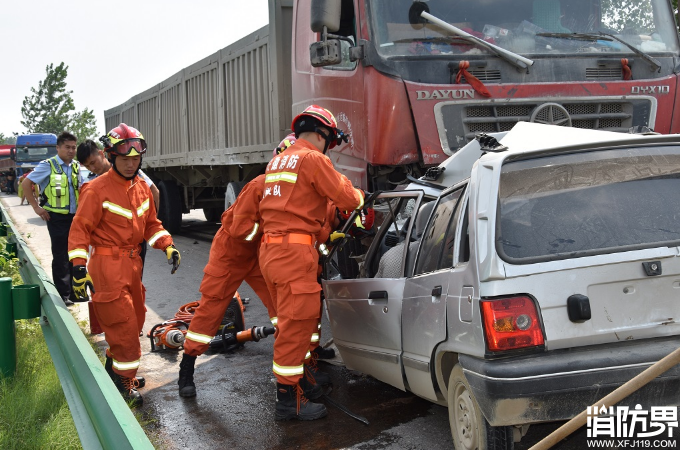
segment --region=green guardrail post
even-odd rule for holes
[[[3,377],[13,377],[16,370],[16,340],[12,296],[12,279],[8,277],[4,277],[0,279],[0,375]]]
[[[14,286],[12,290],[13,315],[15,320],[36,318],[41,316],[41,310],[40,289],[38,285],[22,285],[18,286]]]
[[[16,258],[17,256],[17,243],[7,242],[6,245],[5,249],[7,254],[12,258]]]

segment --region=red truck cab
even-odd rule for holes
[[[312,102],[333,110],[342,128],[352,135],[349,143],[330,153],[333,163],[356,183],[370,189],[389,189],[412,175],[420,175],[427,166],[439,164],[480,133],[507,131],[520,121],[624,132],[635,127],[647,127],[661,133],[680,133],[680,120],[673,120],[676,107],[679,53],[678,34],[669,0],[618,1],[594,0],[505,0],[466,2],[443,0],[297,0],[293,11],[292,74],[293,115]],[[337,52],[337,60],[314,58],[324,52],[323,43]],[[464,33],[459,33],[422,17],[422,11]]]

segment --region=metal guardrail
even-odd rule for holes
[[[151,443],[108,375],[99,359],[71,314],[64,305],[59,294],[49,278],[18,232],[4,206],[0,205],[3,222],[8,225],[7,242],[16,242],[21,275],[25,284],[34,284],[40,287],[42,313],[40,323],[43,333],[84,449],[154,449]]]

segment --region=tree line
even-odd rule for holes
[[[53,63],[46,66],[46,75],[44,79],[39,81],[38,86],[31,88],[31,94],[25,97],[23,101],[21,111],[23,119],[21,123],[26,129],[26,133],[49,133],[58,134],[65,130],[69,131],[78,137],[79,143],[87,139],[94,139],[98,136],[94,111],[87,108],[77,112],[72,97],[73,91],[67,89],[66,79],[68,74],[68,67],[62,62],[55,67]],[[20,133],[14,132],[12,136],[7,136],[0,132],[0,144],[11,144],[16,143],[16,137]]]

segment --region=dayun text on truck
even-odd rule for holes
[[[222,210],[231,203],[245,182],[263,171],[274,147],[289,130],[291,118],[312,102],[331,109],[351,139],[329,154],[337,168],[345,173],[354,183],[370,190],[387,190],[440,163],[480,132],[503,132],[520,120],[618,132],[642,125],[661,133],[680,133],[680,120],[676,115],[679,54],[678,34],[669,0],[480,0],[469,3],[447,0],[269,0],[270,24],[192,65],[105,113],[107,130],[125,121],[141,130],[149,144],[143,170],[158,182],[161,193],[160,217],[171,232],[178,230],[183,212],[202,207],[209,220],[218,220]]]

